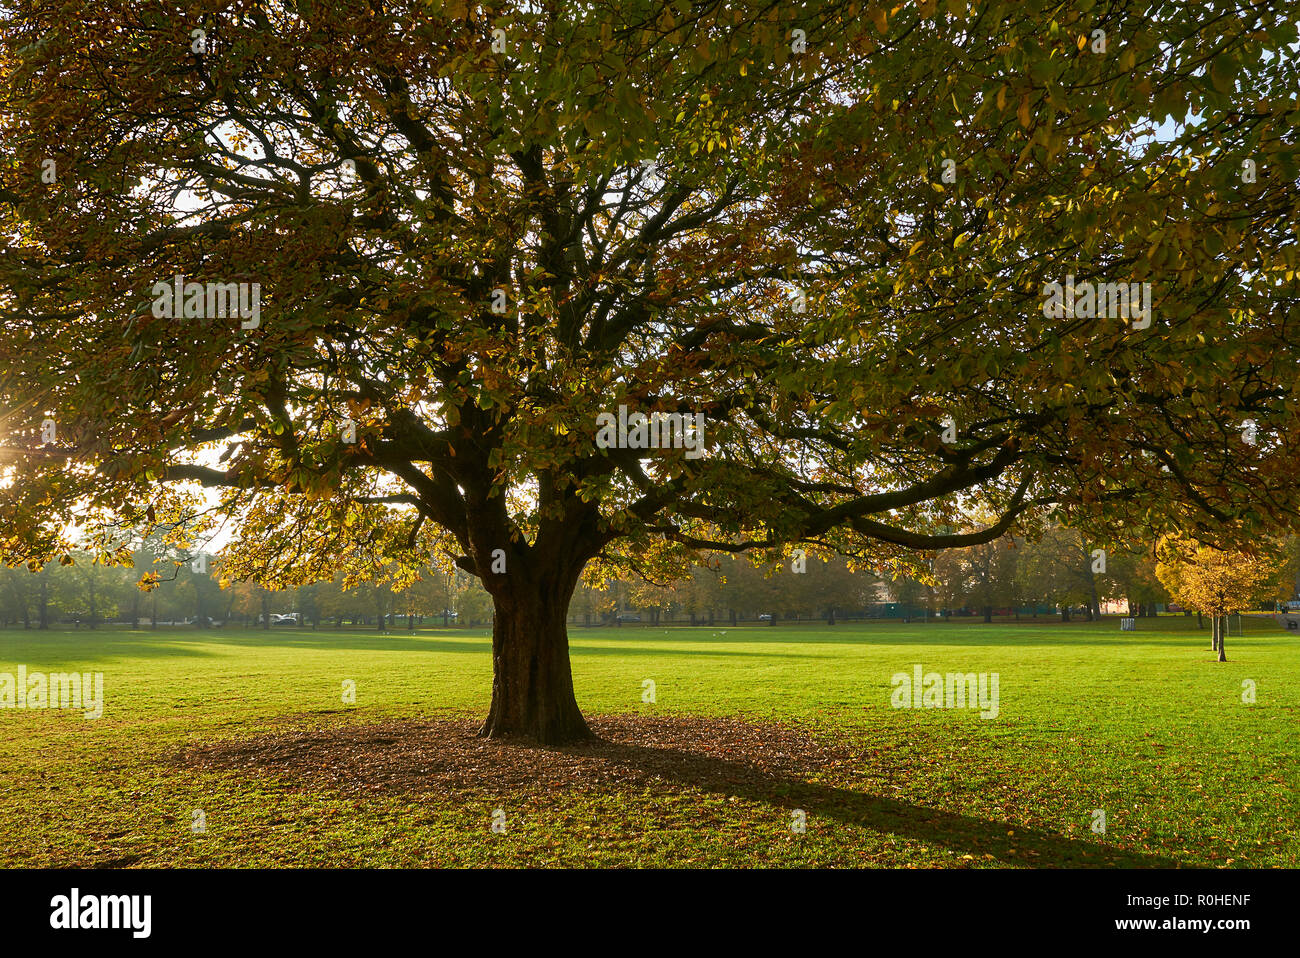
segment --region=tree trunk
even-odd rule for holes
[[[490,712],[479,734],[490,738],[521,736],[548,746],[593,738],[578,706],[573,689],[565,613],[577,576],[567,585],[551,577],[530,581],[512,572],[509,585],[493,593],[493,688]]]
[[[993,611],[992,606],[985,605],[982,610],[983,612],[983,619],[985,623],[992,623],[993,617]]]
[[[1063,605],[1060,607],[1061,611],[1061,622],[1070,622],[1070,612],[1068,606]]]
[[[39,629],[43,630],[48,629],[48,585],[43,576],[40,588],[39,615]]]
[[[1227,615],[1221,617],[1222,624],[1219,629],[1218,636],[1218,654],[1217,661],[1222,662],[1227,662],[1224,647],[1224,639],[1227,623]]]

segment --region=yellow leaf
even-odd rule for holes
[[[1026,94],[1022,99],[1018,111],[1018,117],[1020,124],[1027,129],[1031,124],[1032,120],[1030,112],[1029,98]]]
[[[883,7],[876,7],[871,11],[871,16],[878,32],[883,35],[887,30],[887,15]]]

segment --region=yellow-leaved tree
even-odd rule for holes
[[[1227,615],[1241,612],[1276,592],[1279,577],[1286,563],[1284,557],[1275,549],[1266,544],[1250,552],[1212,547],[1192,540],[1169,536],[1161,539],[1157,548],[1157,577],[1179,603],[1209,615],[1212,623],[1212,644],[1220,662],[1226,661],[1224,638]]]

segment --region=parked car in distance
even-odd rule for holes
[[[616,620],[619,622],[641,622],[641,616],[636,613],[621,613],[616,616]]]
[[[771,621],[773,618],[772,614],[765,613],[758,616],[758,621]]]
[[[270,625],[299,625],[299,613],[278,614],[272,613],[270,616]]]

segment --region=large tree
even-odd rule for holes
[[[74,525],[90,532],[198,517],[231,519],[223,575],[275,584],[423,566],[435,552],[480,578],[495,603],[493,700],[482,732],[559,742],[587,735],[571,676],[564,613],[583,568],[594,558],[672,564],[701,549],[778,556],[783,543],[847,553],[894,575],[927,551],[991,541],[1048,507],[1074,519],[1195,528],[1290,521],[1296,506],[1296,101],[1286,57],[1297,28],[1268,3],[854,2],[400,2],[108,0],[73,15],[47,0],[4,0],[0,33],[0,405],[4,450],[0,535],[7,562],[58,556]],[[596,416],[619,409],[703,416],[703,435],[674,436],[680,448],[602,448]],[[1068,283],[1151,284],[1150,312],[1125,317],[1057,307]],[[242,284],[247,309],[237,318],[187,296],[191,318],[176,318],[166,292],[179,275],[194,283]],[[958,533],[973,503],[996,517],[987,527]]]

